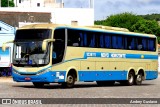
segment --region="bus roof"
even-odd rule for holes
[[[77,26],[67,25],[55,24],[50,23],[46,24],[36,24],[26,25],[18,29],[46,29],[44,28],[48,29],[63,28],[69,28],[74,29],[85,30],[99,32],[106,32],[119,34],[123,34],[128,35],[126,34],[141,36],[146,36],[144,37],[148,36],[146,37],[156,38],[156,36],[152,34],[139,33],[131,32],[129,30],[125,28],[114,27],[108,26],[97,25],[91,26]]]

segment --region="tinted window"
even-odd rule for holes
[[[51,30],[47,29],[29,29],[25,30],[17,30],[15,38],[15,40],[42,40],[50,38]]]
[[[56,29],[54,32],[54,36],[55,42],[53,42],[53,46],[52,59],[52,64],[54,64],[62,62],[64,56],[65,48],[65,29]]]
[[[100,48],[118,49],[132,50],[147,51],[155,51],[156,49],[156,39],[154,38],[142,37],[138,36],[134,36],[118,34],[107,33],[99,32],[95,32],[87,31],[77,30],[69,29],[68,32],[68,46],[76,46],[83,47]]]

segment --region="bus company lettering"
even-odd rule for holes
[[[109,53],[101,53],[101,57],[106,58],[106,57],[109,58]]]
[[[114,54],[116,53],[110,55],[112,56],[110,57],[115,58],[126,58],[126,54]]]
[[[86,52],[87,57],[96,57],[96,53],[92,52],[88,52],[87,54]]]

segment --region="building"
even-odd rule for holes
[[[18,7],[26,7],[24,8],[31,7],[46,7],[59,8],[63,8],[64,5],[63,0],[60,0],[60,2],[57,2],[57,0],[14,0],[15,6]]]
[[[64,8],[64,5],[63,0],[58,0],[61,2],[57,2],[57,0],[16,0],[14,1],[17,7],[10,7],[0,8],[0,20],[1,20],[15,27],[20,27],[27,24],[38,23],[49,23],[62,24],[73,25],[86,26],[90,26],[94,25],[94,10],[93,6],[94,4],[94,0],[89,0],[89,4],[90,4],[88,8]]]
[[[6,46],[8,46],[5,52],[2,51],[2,45],[3,43],[14,39],[15,35],[15,30],[17,30],[13,27],[1,21],[0,22],[0,76],[3,76],[1,75],[5,76],[9,75],[10,71],[11,64],[12,62],[12,58],[13,44],[9,44]]]

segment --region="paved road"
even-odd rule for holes
[[[33,83],[19,83],[13,82],[9,79],[4,80],[0,82],[0,98],[160,98],[160,76],[158,79],[149,81],[144,81],[142,85],[140,86],[121,86],[121,85],[117,83],[113,86],[110,86],[98,87],[96,83],[94,82],[88,83],[90,82],[84,83],[86,82],[80,82],[76,83],[75,88],[71,89],[62,89],[60,85],[55,83],[50,85],[47,85],[43,88],[36,88],[31,84]],[[148,106],[152,106],[151,104],[149,105],[139,105],[143,107]],[[81,104],[79,105],[75,105],[81,107],[87,105],[83,105]],[[90,106],[100,106],[95,104],[93,105],[90,104]],[[68,106],[76,106],[73,104],[69,105],[65,105]],[[53,105],[59,107],[63,105]],[[125,105],[123,103],[122,107],[127,105]],[[153,106],[158,106],[160,107],[160,105],[155,105]],[[106,105],[101,105],[101,106],[105,106]]]

